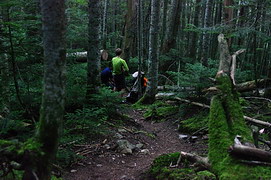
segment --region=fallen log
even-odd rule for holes
[[[78,62],[87,62],[87,51],[83,51],[85,52],[79,52],[67,53],[66,56],[68,58],[73,58]],[[108,60],[108,54],[106,50],[100,50],[101,61],[102,60]]]
[[[230,155],[234,156],[241,159],[250,160],[254,160],[266,162],[271,162],[271,153],[257,148],[243,145],[239,145],[235,144],[229,148],[229,151]]]
[[[265,88],[271,86],[271,79],[258,79],[256,84],[255,80],[246,82],[240,84],[236,84],[235,87],[238,92],[245,92],[254,90],[258,88]]]

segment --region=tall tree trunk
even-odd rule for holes
[[[38,129],[38,139],[42,146],[42,150],[44,153],[38,163],[38,177],[42,180],[50,180],[52,163],[54,159],[57,151],[58,145],[62,124],[64,108],[64,99],[65,77],[65,59],[66,55],[65,40],[65,27],[66,23],[65,14],[65,0],[41,0],[41,8],[43,27],[44,60],[44,82],[42,102],[40,114],[40,125]]]
[[[213,0],[207,0],[206,5],[204,21],[204,25],[203,42],[203,48],[202,46],[203,53],[202,58],[202,62],[204,66],[208,66],[209,49],[210,35],[208,32],[208,28],[212,27],[211,26],[212,21],[211,17],[212,13],[212,8]]]
[[[107,37],[107,31],[106,33],[107,29],[106,26],[107,22],[108,6],[108,0],[104,0],[104,5],[103,9],[104,7],[103,16],[102,31],[102,43],[103,49],[104,49],[108,48],[106,47]]]
[[[136,48],[136,17],[137,17],[136,13],[137,13],[136,9],[138,2],[138,0],[128,0],[128,8],[126,16],[125,33],[123,48],[122,58],[128,63],[130,58],[131,57],[135,56]]]
[[[1,18],[0,21],[0,85],[0,115],[5,118],[9,111],[10,93],[10,79],[9,66],[7,54],[4,49],[8,49],[4,46],[4,29],[3,25],[4,20]],[[2,17],[3,17],[3,13],[4,9],[0,8],[0,17]]]
[[[143,96],[142,95],[141,78],[142,65],[143,57],[143,4],[142,0],[138,0],[138,4],[137,21],[137,31],[138,49],[138,81],[138,85],[139,97]]]
[[[170,15],[168,19],[168,22],[166,34],[164,42],[162,46],[162,52],[160,53],[164,54],[168,52],[169,52],[170,49],[175,47],[176,41],[176,36],[177,36],[180,24],[180,20],[181,10],[180,12],[181,6],[181,0],[172,0],[171,4]]]
[[[192,33],[191,44],[191,48],[190,52],[189,57],[192,58],[192,62],[196,62],[196,58],[197,46],[198,36],[198,32],[194,32]],[[196,0],[195,8],[194,10],[193,25],[196,27],[194,28],[198,28],[199,24],[199,18],[200,6],[201,8],[200,4],[201,0]]]
[[[164,0],[163,3],[163,14],[162,23],[161,38],[161,44],[165,43],[164,42],[164,39],[166,32],[167,19],[168,11],[168,1],[170,0]]]
[[[224,21],[227,26],[228,26],[227,33],[231,33],[231,31],[233,24],[232,19],[233,21],[233,7],[232,7],[234,4],[233,0],[224,0]],[[228,41],[229,49],[231,48],[232,39],[230,37]]]
[[[100,47],[99,40],[100,19],[100,1],[98,0],[89,0],[89,20],[88,35],[88,39],[89,45],[88,43],[87,61],[88,65],[87,66],[87,92],[86,96],[88,99],[90,95],[98,92],[98,88],[100,85],[100,58],[99,54],[100,54],[99,45]]]
[[[160,0],[152,0],[151,5],[151,12],[150,31],[149,50],[149,62],[148,66],[149,70],[149,79],[147,87],[146,92],[139,102],[142,103],[153,103],[155,100],[155,96],[157,92],[158,78],[158,43],[159,23],[159,18],[160,4]]]

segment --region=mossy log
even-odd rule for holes
[[[237,134],[243,137],[244,141],[248,142],[252,142],[252,138],[250,129],[246,125],[244,117],[241,106],[240,106],[238,93],[234,90],[232,82],[228,75],[223,74],[217,77],[218,87],[221,92],[213,97],[211,102],[209,124],[209,146],[208,157],[212,167],[212,169],[217,175],[219,179],[243,180],[254,179],[269,179],[271,176],[271,167],[255,166],[251,166],[242,163],[237,159],[230,155],[228,152],[229,147],[234,143],[234,139]]]

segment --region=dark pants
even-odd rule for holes
[[[117,91],[121,91],[121,90],[126,88],[125,80],[125,76],[122,74],[118,75],[114,75],[114,79],[115,85]]]

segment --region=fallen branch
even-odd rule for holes
[[[244,116],[244,119],[249,122],[254,124],[259,125],[266,127],[271,127],[271,123],[270,123],[256,119],[246,116]],[[210,108],[210,106],[208,105],[196,102],[188,101],[190,100],[183,99],[176,97],[174,99],[179,101],[188,103],[198,106],[206,108]]]
[[[255,166],[259,165],[264,166],[271,166],[271,163],[259,161],[252,161],[244,160],[240,160],[240,162],[250,165],[254,165]]]
[[[192,101],[180,98],[177,97],[173,98],[179,101],[184,102],[195,105],[206,108],[210,108],[210,106],[208,105],[196,102],[192,102]]]
[[[255,80],[246,82],[240,84],[236,84],[236,86],[235,86],[237,91],[240,92],[245,92],[254,90],[258,88],[265,88],[269,86],[271,86],[271,79],[258,79],[256,84]]]
[[[235,78],[236,64],[236,59],[237,55],[241,54],[241,53],[245,52],[245,49],[240,49],[242,50],[239,50],[232,55],[232,60],[231,71],[230,76],[232,80],[234,85],[237,84],[235,82]]]
[[[180,155],[176,165],[177,165],[182,161],[188,161],[192,163],[195,163],[205,169],[211,169],[211,166],[209,162],[208,163],[208,158],[206,157],[202,157],[195,154],[184,152],[180,152]]]

